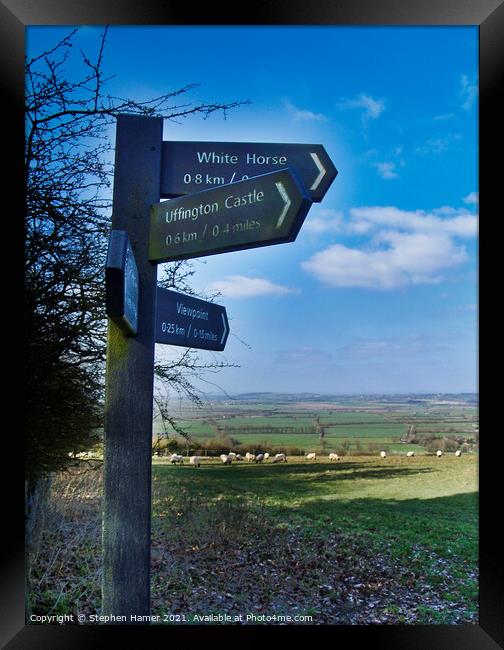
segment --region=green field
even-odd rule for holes
[[[282,565],[281,557],[293,543],[308,565],[316,564],[327,573],[317,577],[335,590],[336,567],[359,575],[357,592],[363,602],[372,603],[372,622],[434,623],[475,622],[477,617],[477,565],[478,549],[477,526],[477,456],[457,457],[446,455],[440,459],[430,456],[408,458],[396,456],[384,459],[348,456],[338,462],[319,461],[311,463],[290,458],[288,463],[259,465],[246,463],[223,467],[216,459],[204,459],[202,467],[171,466],[164,460],[156,460],[153,467],[155,538],[181,553],[180,561],[198,565],[218,595],[221,562],[230,569],[255,545],[263,549],[255,559],[266,566]],[[309,583],[301,600],[320,622],[346,622],[345,609],[338,598],[321,608],[319,586]],[[273,578],[269,583],[264,607],[287,611],[289,603],[275,596],[275,582]],[[171,609],[179,607],[188,583],[174,581],[176,593],[170,594]],[[222,604],[206,595],[203,606],[215,611],[234,611],[231,602]],[[247,593],[252,576],[246,571],[240,587],[231,582],[226,588],[229,594],[235,588]],[[155,593],[160,603],[167,599],[162,578],[155,580]],[[197,589],[201,582],[196,576],[191,582],[191,589]],[[225,537],[225,527],[233,543],[227,544]],[[214,542],[220,539],[224,549]],[[183,532],[173,531],[179,525]]]
[[[210,439],[234,439],[237,445],[262,445],[274,451],[276,447],[297,447],[301,454],[313,451],[326,454],[333,451],[353,453],[376,452],[376,445],[390,453],[405,453],[410,450],[420,453],[426,453],[430,438],[458,437],[469,438],[473,437],[478,418],[476,405],[464,403],[463,398],[442,401],[428,398],[417,400],[419,404],[397,398],[333,398],[284,401],[270,394],[266,399],[260,397],[252,401],[240,400],[210,403],[199,409],[185,405],[177,424],[190,436],[187,444],[182,436],[168,430],[168,434],[193,451]],[[412,442],[406,439],[411,426],[415,429],[417,439]],[[164,429],[160,420],[154,422],[154,430],[157,434]]]
[[[471,396],[339,398],[305,396],[300,400],[261,395],[244,400],[216,401],[200,409],[186,403],[176,419],[189,434],[189,441],[172,430],[166,431],[185,457],[183,466],[173,466],[165,455],[153,458],[153,488],[151,590],[153,613],[168,617],[167,623],[198,623],[192,616],[261,614],[303,616],[296,623],[360,625],[379,624],[478,624],[478,549],[477,408]],[[33,613],[101,613],[101,521],[103,473],[98,449],[95,461],[54,478],[49,510],[45,516],[40,548],[32,575],[36,587]],[[203,449],[208,440],[230,446],[263,445],[275,454],[275,447],[292,447],[287,464],[234,462],[230,467],[222,465],[215,447]],[[461,458],[448,451],[439,459],[431,452],[444,443],[463,449]],[[186,454],[202,454],[202,467],[190,467]],[[329,463],[328,452],[344,449],[339,461]],[[304,452],[317,451],[317,461],[306,462]],[[413,426],[417,433],[415,443],[406,437]],[[163,423],[156,420],[154,430],[164,430]],[[378,455],[381,449],[388,451],[385,460]],[[415,457],[407,458],[406,451],[415,450]]]
[[[216,459],[205,458],[201,467],[173,466],[164,457],[153,461],[153,490],[151,584],[152,612],[168,619],[165,623],[197,623],[192,616],[301,615],[295,623],[362,625],[377,624],[478,624],[478,525],[477,454],[445,455],[439,459],[434,456],[343,457],[338,463],[320,459],[313,463],[291,457],[286,464],[237,463],[226,467]],[[101,549],[102,469],[99,462],[94,470],[89,466],[63,473],[53,478],[50,504],[40,531],[40,546],[32,568],[33,614],[100,614],[101,602]]]

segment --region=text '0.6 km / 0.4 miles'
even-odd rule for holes
[[[255,177],[251,179],[206,190],[160,203],[152,206],[149,254],[149,260],[158,262],[184,259],[273,244],[294,241],[312,203],[308,191],[289,168]]]

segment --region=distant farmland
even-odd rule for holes
[[[185,410],[178,424],[190,437],[189,447],[196,448],[211,439],[232,440],[241,445],[285,446],[297,447],[305,451],[337,451],[344,447],[348,452],[371,449],[378,445],[391,452],[414,450],[420,453],[426,451],[422,442],[435,438],[452,437],[471,438],[477,426],[477,411],[474,405],[439,404],[427,402],[423,404],[382,403],[378,400],[361,401],[360,406],[345,406],[335,403],[331,406],[326,400],[318,406],[317,402],[274,403],[238,402],[215,403],[202,411]],[[155,422],[154,431],[159,433],[163,428],[161,422]],[[181,442],[185,442],[183,437],[172,434]],[[414,432],[413,442],[407,435]]]

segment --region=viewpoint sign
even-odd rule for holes
[[[323,146],[314,144],[273,143],[194,142],[186,141],[163,141],[161,183],[161,196],[169,198],[194,193],[212,187],[249,179],[249,178],[285,168],[293,169],[308,190],[312,202],[320,202],[338,173]]]
[[[241,181],[152,205],[149,253],[149,261],[164,262],[198,257],[274,244],[294,241],[308,212],[312,202],[304,186],[288,168]]]
[[[157,291],[157,298],[155,336],[156,343],[166,344],[217,351],[224,351],[229,331],[229,327],[226,310],[223,306],[205,301],[170,290],[158,286]]]

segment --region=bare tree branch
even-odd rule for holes
[[[249,102],[180,102],[178,98],[188,96],[199,85],[193,82],[150,99],[140,100],[114,96],[105,90],[112,77],[105,77],[104,65],[109,27],[105,28],[98,41],[97,53],[93,58],[75,46],[77,29],[73,29],[55,45],[25,62],[26,82],[25,111],[26,119],[25,166],[27,197],[26,204],[25,299],[27,353],[26,357],[27,373],[30,378],[27,418],[29,466],[34,475],[60,469],[69,458],[68,453],[84,451],[97,440],[97,431],[102,419],[106,328],[104,272],[111,212],[111,183],[114,161],[110,130],[118,114],[125,112],[177,121],[198,115],[206,119],[216,111],[226,117],[229,111]],[[222,361],[202,362],[195,351],[190,349],[172,364],[156,364],[156,374],[175,392],[201,405],[201,396],[194,384],[208,372],[216,372],[231,365]],[[195,269],[191,263],[178,262],[165,266],[164,286],[198,296],[190,282]],[[77,57],[80,72],[69,75],[66,67]],[[175,431],[183,433],[172,414],[166,413],[166,418]]]

